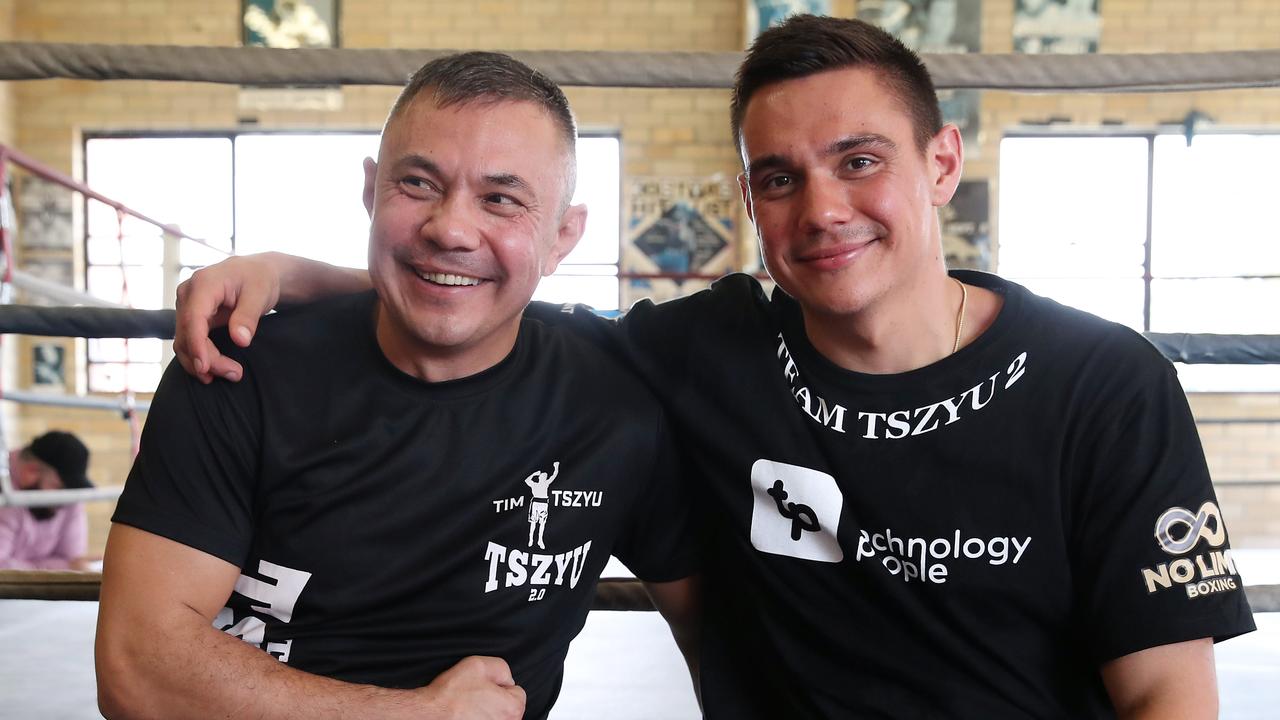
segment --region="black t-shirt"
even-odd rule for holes
[[[703,701],[709,718],[892,718],[1103,717],[1114,715],[1097,669],[1102,662],[1149,647],[1209,636],[1222,639],[1254,628],[1233,562],[1192,417],[1172,366],[1135,332],[1042,298],[989,274],[956,272],[960,280],[998,292],[1005,302],[994,324],[970,345],[930,366],[893,376],[852,373],[826,360],[807,341],[798,304],[779,290],[767,299],[754,279],[732,275],[697,295],[663,304],[639,303],[619,324],[537,307],[538,317],[559,318],[627,357],[661,397],[707,500],[712,542],[706,562],[708,605],[702,664]]]
[[[237,565],[243,572],[215,625],[305,671],[354,682],[407,689],[424,685],[466,655],[503,657],[528,695],[527,718],[544,717],[558,693],[567,646],[584,624],[599,575],[612,552],[646,581],[673,581],[694,571],[696,549],[687,536],[689,513],[663,414],[644,385],[599,348],[563,329],[525,318],[514,350],[499,364],[472,377],[431,385],[401,373],[382,355],[373,333],[374,294],[365,292],[265,319],[251,349],[241,351],[220,337],[219,346],[246,366],[242,382],[201,385],[173,363],[163,377],[144,429],[140,451],[113,519],[177,541]]]

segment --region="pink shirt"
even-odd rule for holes
[[[77,503],[57,508],[53,517],[45,521],[39,521],[25,507],[0,507],[0,569],[68,569],[72,561],[87,553],[87,519],[84,505]]]
[[[53,517],[39,522],[26,507],[0,506],[0,569],[68,569],[72,561],[85,555],[87,551],[87,517],[83,504],[78,503],[57,508]],[[17,452],[10,454],[10,478],[18,471]]]

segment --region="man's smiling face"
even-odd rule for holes
[[[933,270],[942,253],[934,233],[937,207],[949,201],[955,181],[943,177],[935,160],[938,142],[948,142],[945,129],[923,151],[917,144],[911,114],[869,67],[825,71],[764,86],[750,100],[742,120],[742,150],[747,171],[742,180],[744,198],[762,244],[764,261],[771,276],[812,315],[844,316],[863,310],[896,289],[910,287],[918,274]]]
[[[384,352],[402,369],[416,357],[462,358],[477,371],[500,361],[512,349],[523,310],[542,276],[550,274],[579,239],[586,208],[564,208],[571,152],[552,117],[532,102],[484,99],[439,107],[428,88],[390,120],[382,138],[378,164],[366,166],[365,201],[372,219],[369,249],[370,275],[381,301],[377,333]]]

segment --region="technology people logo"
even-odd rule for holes
[[[750,537],[753,547],[765,553],[838,564],[843,560],[843,551],[836,539],[843,505],[843,497],[834,478],[828,474],[804,467],[761,459],[753,464],[751,472],[753,503]]]

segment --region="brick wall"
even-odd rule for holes
[[[13,142],[14,128],[14,121],[11,83],[5,82],[0,82],[0,144],[9,144]],[[0,0],[0,41],[11,40],[15,17],[14,0]]]
[[[345,47],[405,47],[510,49],[731,50],[741,49],[743,0],[479,0],[463,3],[410,0],[343,0],[340,36]],[[52,81],[0,84],[0,141],[7,137],[24,150],[65,171],[79,173],[82,134],[87,131],[129,130],[230,129],[241,126],[236,88],[190,83]],[[584,129],[615,131],[623,137],[623,176],[737,174],[737,157],[727,135],[727,91],[572,88],[568,93]],[[1280,127],[1280,89],[1170,94],[1033,95],[987,92],[982,96],[982,141],[968,152],[967,177],[991,179],[993,204],[1001,130],[1058,116],[1085,127],[1116,118],[1142,129],[1199,110],[1213,116],[1221,127]],[[13,39],[66,42],[238,45],[240,0],[0,0],[0,38],[9,30]],[[1280,46],[1280,1],[1261,0],[1103,0],[1102,51],[1208,51]],[[95,451],[94,478],[104,484],[121,483],[128,467],[128,433],[125,424],[109,413],[24,408],[18,425],[7,424],[9,441],[23,440],[48,427],[68,427],[84,434]],[[1280,478],[1280,426],[1202,427],[1211,466],[1218,477],[1255,481]],[[254,115],[255,128],[378,128],[396,90],[389,88],[343,88],[343,108],[335,112],[263,112]],[[1237,544],[1280,545],[1280,485],[1229,485],[1219,489]],[[1280,418],[1280,397],[1217,395],[1191,398],[1197,414],[1208,417],[1262,416]],[[1013,0],[987,0],[983,4],[983,49],[987,52],[1010,52]],[[94,538],[103,537],[109,507],[99,503],[94,510]],[[849,17],[856,10],[856,0],[834,0],[833,13]],[[20,361],[18,386],[26,384],[30,369]],[[755,257],[748,248],[739,257]]]
[[[12,84],[8,82],[0,82],[0,144],[11,145],[15,143],[14,106]],[[13,368],[16,355],[13,341],[0,345],[0,382],[5,387],[12,387],[16,376]],[[13,28],[16,15],[14,0],[0,0],[0,42],[12,39]],[[16,408],[10,403],[0,403],[0,427],[14,427],[16,420]]]
[[[1280,547],[1280,394],[1232,394],[1202,393],[1189,396],[1193,412],[1201,421],[1199,428],[1208,463],[1218,484],[1217,490],[1222,510],[1229,520],[1232,539],[1237,546]],[[1267,422],[1219,424],[1206,421],[1225,418],[1236,418]]]

